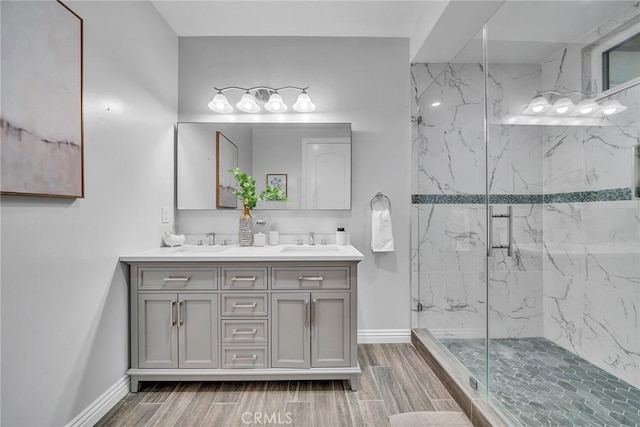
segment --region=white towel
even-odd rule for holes
[[[372,213],[371,248],[373,252],[394,252],[394,246],[391,217],[389,209],[383,210],[373,210]]]

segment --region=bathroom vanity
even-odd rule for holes
[[[158,249],[121,257],[130,267],[130,363],[131,391],[138,391],[140,381],[189,381],[302,380],[347,379],[352,389],[357,390],[360,371],[357,354],[357,264],[364,256],[352,246],[292,246],[263,247],[213,246],[196,246]]]

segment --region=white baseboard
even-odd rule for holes
[[[119,380],[88,406],[70,422],[65,427],[89,427],[94,425],[110,410],[124,397],[129,393],[130,377],[126,375]]]
[[[358,330],[358,338],[357,340],[359,344],[384,343],[407,343],[411,342],[411,333],[410,329],[374,329],[370,330]]]

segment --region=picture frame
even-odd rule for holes
[[[2,51],[3,77],[2,83],[3,109],[0,119],[0,194],[7,195],[70,198],[76,199],[85,197],[84,172],[83,86],[83,19],[60,0],[49,2],[2,2],[3,47]]]
[[[238,167],[238,147],[221,132],[216,131],[216,168],[217,172],[216,193],[216,208],[223,208],[236,209],[238,206],[238,199],[235,193],[237,184],[235,177],[228,171]]]
[[[288,196],[287,191],[287,185],[288,187],[287,178],[287,173],[280,173],[276,174],[266,174],[266,184],[280,189],[283,191],[285,196]]]

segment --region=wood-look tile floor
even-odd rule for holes
[[[97,426],[243,426],[283,425],[309,427],[366,426],[389,426],[388,416],[393,414],[416,411],[452,411],[462,413],[461,409],[411,344],[359,344],[359,360],[362,371],[360,389],[356,392],[349,391],[342,381],[283,381],[261,382],[176,382],[144,383],[140,393],[130,393],[97,423]],[[448,425],[444,419],[442,425]]]

